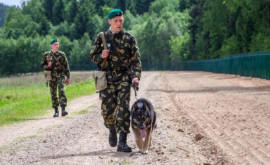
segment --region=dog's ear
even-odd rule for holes
[[[148,104],[145,102],[143,102],[145,108],[149,113],[150,110]]]
[[[138,104],[134,103],[131,108],[131,114],[130,112],[131,118],[132,120],[133,117],[133,113],[134,115],[136,108],[137,110],[137,105]]]
[[[137,108],[137,105],[135,104],[133,104],[131,108],[131,110],[133,110]]]

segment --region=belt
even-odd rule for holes
[[[64,74],[62,71],[53,70],[51,71],[53,76],[58,76],[59,75],[60,76]]]
[[[62,73],[64,71],[60,70],[52,70],[52,72]]]

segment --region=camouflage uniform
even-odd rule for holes
[[[101,108],[105,126],[108,128],[115,126],[117,133],[129,133],[130,121],[130,112],[129,108],[130,96],[130,87],[132,78],[136,77],[140,78],[141,74],[141,64],[139,50],[137,43],[134,36],[126,32],[122,31],[114,35],[109,29],[104,34],[108,48],[110,49],[110,52],[106,62],[105,68],[100,68],[103,61],[101,54],[104,48],[101,40],[100,33],[95,40],[90,53],[90,58],[92,62],[98,64],[99,69],[108,71],[109,69],[112,73],[113,81],[108,83],[107,88],[99,92],[102,100]],[[129,67],[132,73],[128,74],[128,69],[124,66],[126,65]]]
[[[67,100],[64,89],[65,77],[66,75],[68,79],[70,76],[70,71],[68,61],[64,52],[58,51],[54,53],[51,51],[49,52],[45,52],[44,56],[41,63],[40,67],[45,70],[51,70],[52,74],[52,80],[49,81],[50,91],[51,95],[52,105],[53,108],[57,108],[59,105],[59,100],[61,108],[63,106],[65,107],[67,104]],[[52,67],[50,68],[48,68],[48,63],[51,62],[52,62]],[[59,99],[58,101],[57,93],[57,89],[58,87],[58,93]],[[57,60],[53,59],[56,58]],[[59,63],[57,61],[58,59]],[[54,58],[53,56],[54,54]],[[61,67],[60,65],[61,63]]]

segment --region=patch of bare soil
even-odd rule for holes
[[[108,130],[104,127],[102,117],[100,113],[100,101],[97,94],[70,101],[67,108],[69,115],[65,117],[53,118],[53,111],[49,110],[50,114],[36,120],[29,121],[0,128],[0,164],[108,164],[116,165],[125,164],[136,164],[175,165],[182,164],[186,165],[241,164],[269,164],[270,158],[270,81],[233,75],[217,74],[205,72],[143,72],[138,98],[145,97],[152,102],[157,113],[157,127],[154,131],[152,145],[148,154],[144,155],[138,152],[132,132],[128,137],[128,143],[134,151],[130,153],[124,153],[116,152],[116,148],[110,147],[108,143]],[[135,101],[134,92],[131,96],[131,104]]]

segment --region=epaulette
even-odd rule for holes
[[[128,32],[124,32],[124,35],[128,37],[127,38],[131,40],[135,39],[135,36],[132,34]]]
[[[124,31],[124,34],[127,34],[131,36],[132,37],[136,37],[134,35],[129,32]]]
[[[61,54],[64,55],[66,54],[62,51],[57,51]]]

